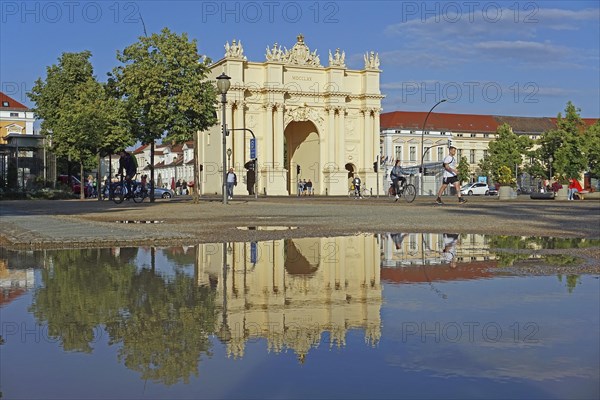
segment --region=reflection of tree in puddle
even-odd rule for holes
[[[176,383],[180,380],[187,382],[191,374],[198,375],[198,361],[202,353],[208,354],[210,347],[209,337],[215,324],[214,295],[209,288],[197,286],[193,278],[179,273],[168,282],[153,270],[136,268],[130,261],[137,255],[137,249],[121,249],[116,259],[114,251],[103,249],[60,251],[51,253],[53,267],[41,271],[43,286],[35,292],[31,311],[40,323],[47,322],[49,336],[60,340],[65,350],[91,352],[93,343],[97,340],[100,326],[106,326],[110,344],[122,343],[118,357],[128,368],[140,372],[143,379],[151,379],[168,385]]]
[[[570,238],[564,239],[560,238],[538,237],[499,236],[495,236],[490,239],[489,244],[490,248],[496,253],[499,267],[510,267],[523,260],[538,259],[546,264],[555,266],[576,265],[583,263],[581,259],[574,256],[562,254],[540,254],[541,251],[548,250],[573,249],[590,247],[599,245],[600,241],[577,238]]]

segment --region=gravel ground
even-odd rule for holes
[[[385,197],[357,200],[341,197],[275,197],[265,198],[239,197],[224,206],[217,196],[201,198],[197,205],[189,197],[136,204],[130,201],[117,205],[109,201],[86,200],[22,201],[0,201],[0,244],[11,249],[49,249],[152,245],[165,246],[231,241],[235,242],[300,237],[320,237],[389,232],[475,233],[492,235],[531,236],[600,239],[600,201],[536,201],[524,196],[512,201],[500,201],[496,198],[484,197],[471,197],[466,205],[458,205],[455,198],[447,198],[444,206],[434,205],[432,197],[420,198],[410,204]],[[522,273],[600,273],[600,248],[562,250],[562,254],[571,254],[585,260],[579,265],[565,266],[535,267],[533,271],[526,266],[520,268]]]
[[[517,200],[503,201],[488,197],[471,197],[466,205],[458,205],[455,198],[447,198],[445,206],[435,206],[431,197],[421,198],[410,204],[385,197],[357,200],[341,197],[301,197],[237,198],[223,206],[219,197],[203,198],[196,205],[189,197],[136,204],[130,201],[117,205],[109,201],[86,200],[22,201],[0,201],[1,232],[0,243],[17,247],[49,248],[159,243],[164,244],[189,244],[226,241],[243,241],[292,237],[349,235],[364,232],[448,232],[505,235],[600,238],[600,201],[572,201],[532,200],[523,196]]]

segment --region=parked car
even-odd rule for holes
[[[74,194],[80,194],[81,188],[81,184],[80,180],[76,177],[75,176],[63,175],[59,175],[57,178],[57,182],[63,185],[70,187]]]
[[[497,196],[498,194],[498,190],[493,186],[488,186],[488,195],[493,196]]]
[[[464,195],[488,195],[490,191],[488,186],[486,183],[480,182],[476,182],[468,184],[467,184],[461,187],[461,194]]]
[[[170,198],[174,197],[174,192],[170,189],[156,187],[154,190],[155,198]],[[151,185],[152,184],[148,184],[148,191],[150,194]]]

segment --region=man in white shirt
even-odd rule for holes
[[[451,146],[449,148],[449,155],[444,158],[443,163],[444,172],[442,185],[438,191],[436,200],[436,204],[442,205],[444,204],[441,199],[442,194],[448,185],[453,185],[456,191],[458,199],[460,204],[466,203],[465,199],[461,197],[460,186],[460,182],[458,178],[458,174],[456,156],[457,147]]]

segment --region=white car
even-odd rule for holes
[[[473,183],[467,184],[461,187],[461,194],[464,195],[489,195],[489,188],[487,184],[485,183],[480,182],[477,182]]]

